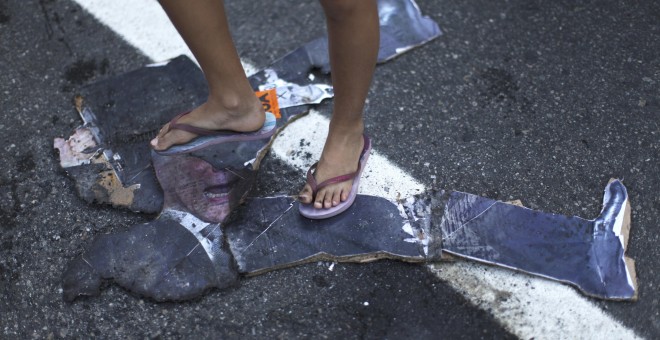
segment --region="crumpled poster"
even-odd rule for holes
[[[61,165],[75,181],[79,193],[86,201],[128,208],[137,212],[160,213],[155,220],[109,235],[99,235],[80,255],[73,259],[63,275],[63,295],[68,302],[79,296],[98,295],[105,281],[112,281],[129,290],[159,301],[184,300],[196,297],[212,289],[236,285],[239,275],[254,275],[311,261],[366,262],[385,258],[420,263],[443,260],[448,254],[515,269],[572,284],[587,294],[606,299],[636,299],[636,286],[632,261],[625,257],[629,213],[627,193],[619,180],[607,186],[603,214],[594,220],[543,213],[465,193],[433,190],[395,203],[382,198],[360,195],[347,211],[330,219],[315,221],[304,218],[298,213],[297,204],[291,197],[272,197],[245,199],[272,139],[214,145],[188,154],[164,156],[149,150],[148,141],[172,116],[202,103],[207,95],[202,73],[188,58],[180,57],[167,62],[146,67],[83,87],[75,105],[85,123],[67,140],[57,139],[54,146],[60,150]],[[276,90],[278,102],[262,100],[265,106],[278,108],[277,131],[307,111],[308,107],[332,96],[328,77],[321,74],[311,77],[314,67],[328,72],[326,38],[319,38],[297,49],[249,78],[255,90]],[[378,7],[381,24],[381,47],[378,61],[383,62],[441,35],[436,23],[421,14],[415,3],[409,0],[381,0]]]

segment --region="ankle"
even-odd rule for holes
[[[360,120],[353,122],[339,122],[331,121],[329,128],[329,134],[339,137],[350,138],[354,138],[361,137],[364,132],[364,124],[361,118]]]
[[[211,93],[208,98],[207,103],[208,106],[213,109],[224,112],[231,115],[239,115],[248,114],[257,111],[261,108],[261,104],[252,91],[244,93],[239,93],[235,91],[223,91],[219,93]]]

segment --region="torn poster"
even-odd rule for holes
[[[343,214],[324,220],[308,220],[298,213],[295,201],[288,197],[251,198],[231,214],[224,224],[203,222],[188,207],[168,208],[154,221],[133,227],[124,232],[99,236],[83,254],[72,261],[63,277],[64,299],[72,300],[79,296],[99,294],[102,281],[110,280],[130,290],[160,301],[183,300],[203,294],[211,288],[223,288],[235,284],[239,275],[251,276],[312,261],[367,262],[382,259],[390,259],[421,263],[443,260],[443,252],[552,279],[573,285],[586,294],[597,298],[619,300],[635,300],[637,290],[634,263],[624,255],[629,225],[629,204],[625,187],[617,180],[607,185],[603,210],[600,216],[592,220],[540,212],[461,192],[431,191],[408,199],[398,205],[383,198],[359,195],[354,204]]]
[[[601,215],[592,220],[542,212],[461,192],[452,192],[446,195],[443,217],[439,222],[443,237],[442,242],[443,251],[461,257],[517,270],[574,285],[584,293],[593,297],[621,300],[636,300],[637,287],[633,260],[625,256],[630,225],[630,206],[626,189],[620,180],[613,180],[606,186]],[[436,206],[431,209],[441,208]]]
[[[440,252],[427,255],[418,244],[404,241],[411,236],[402,228],[403,218],[394,204],[380,197],[360,196],[348,211],[334,218],[320,221],[310,221],[300,216],[296,203],[290,197],[278,197],[251,199],[234,214],[225,225],[205,222],[184,207],[179,210],[168,208],[154,221],[134,226],[123,232],[98,236],[84,252],[70,263],[63,276],[63,296],[69,302],[80,296],[98,295],[104,281],[111,281],[133,292],[161,301],[180,301],[200,296],[212,288],[225,288],[236,284],[239,275],[254,275],[272,270],[320,260],[347,262],[365,262],[388,258],[412,262],[436,261],[440,259]]]
[[[63,293],[66,300],[99,294],[104,281],[111,281],[131,291],[160,301],[185,300],[199,296],[213,288],[224,288],[236,284],[240,275],[254,275],[311,261],[364,262],[385,258],[420,263],[442,260],[449,254],[527,272],[573,285],[588,295],[606,299],[632,300],[636,298],[635,270],[632,261],[625,257],[629,213],[627,193],[620,181],[614,181],[607,188],[603,212],[596,220],[589,220],[539,212],[460,192],[431,191],[399,202],[391,202],[383,198],[360,195],[345,213],[326,220],[314,221],[300,217],[295,201],[288,197],[254,198],[240,205],[249,189],[272,139],[210,146],[188,154],[169,156],[159,155],[149,149],[148,140],[174,115],[202,103],[207,94],[202,74],[189,59],[182,57],[85,86],[76,106],[85,123],[69,140],[57,139],[55,145],[60,151],[61,164],[74,179],[80,195],[90,202],[111,204],[140,212],[160,213],[157,219],[111,235],[100,235],[70,263],[63,276]],[[289,54],[249,79],[255,89],[280,92],[278,130],[305,112],[309,106],[333,95],[326,75],[310,76],[313,67],[327,67],[320,54],[328,52],[315,41]],[[435,23],[422,16],[414,2],[403,0],[379,1],[382,38],[379,60],[384,61],[441,34]]]
[[[84,122],[67,140],[56,138],[53,145],[60,152],[60,164],[74,180],[79,196],[91,203],[110,204],[117,207],[123,207],[137,212],[159,213],[163,206],[163,194],[154,172],[148,142],[157,132],[177,112],[183,112],[190,106],[201,104],[207,96],[205,84],[201,72],[191,60],[183,56],[157,66],[148,66],[120,76],[85,86],[81,91],[84,101],[79,112]],[[211,163],[217,167],[231,165],[235,171],[241,172],[246,168],[255,172],[258,168],[257,155],[270,140],[266,139],[249,143],[232,143],[214,154]],[[298,104],[279,107],[275,124],[279,130],[291,121],[307,111],[306,103],[301,101],[295,102],[295,98],[289,101]],[[301,98],[311,91],[333,93],[323,83],[321,89],[311,90],[316,85],[310,84],[298,95],[296,91],[292,97]],[[247,179],[255,175],[242,174]],[[202,158],[206,151],[199,151]],[[147,98],[139,103],[138,98]],[[298,86],[292,83],[286,83],[290,86]]]
[[[380,45],[378,56],[378,63],[384,63],[414,48],[422,45],[440,36],[442,33],[437,23],[427,16],[423,16],[417,4],[411,0],[378,0],[378,9],[380,28]],[[282,62],[293,61],[298,65],[308,65],[308,68],[318,68],[324,73],[330,73],[330,65],[328,51],[328,38],[324,36],[310,42],[291,53],[291,57],[282,59]],[[297,78],[295,72],[301,70],[296,67],[284,67],[276,63],[275,65],[282,70],[293,71],[281,74],[285,79]]]
[[[359,195],[353,205],[345,212],[332,218],[320,220],[311,220],[300,215],[296,202],[287,197],[256,198],[250,200],[238,209],[227,222],[225,229],[230,249],[242,274],[255,275],[268,271],[314,261],[359,262],[367,262],[382,259],[391,259],[409,262],[441,261],[441,248],[436,248],[429,252],[423,245],[423,239],[441,239],[440,229],[428,230],[412,228],[406,217],[401,214],[397,205],[383,198],[365,195]],[[421,242],[409,242],[411,236]]]
[[[166,211],[155,220],[145,224],[134,226],[128,231],[96,237],[85,253],[71,261],[63,276],[62,283],[64,299],[70,301],[79,296],[98,295],[104,280],[111,280],[131,291],[161,301],[186,300],[199,296],[211,288],[223,288],[231,286],[237,282],[238,276],[231,257],[223,243],[222,229],[218,225],[200,221],[194,217],[188,218],[198,222],[184,221],[191,215],[174,211]]]

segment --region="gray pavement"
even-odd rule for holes
[[[610,177],[623,178],[631,198],[633,222],[628,254],[636,260],[640,286],[638,303],[593,301],[604,311],[643,338],[660,338],[658,222],[660,209],[660,2],[576,1],[473,1],[417,1],[424,12],[438,21],[445,35],[378,68],[370,98],[366,121],[376,149],[428,186],[464,191],[502,200],[521,199],[528,208],[591,218],[599,213],[603,189]],[[153,303],[112,285],[98,297],[63,303],[60,290],[60,276],[67,263],[96,235],[116,231],[153,218],[111,208],[87,205],[76,196],[73,183],[59,168],[52,146],[53,137],[67,136],[80,122],[70,101],[79,86],[142,66],[149,60],[70,1],[0,1],[0,137],[0,338],[89,338],[216,337],[481,338],[513,337],[490,313],[475,307],[422,266],[387,261],[361,265],[338,264],[330,271],[327,263],[311,264],[242,280],[241,286],[225,291],[213,291],[198,300],[184,303]],[[242,57],[261,67],[324,31],[317,3],[291,1],[226,1],[231,23]],[[294,192],[302,183],[302,175],[274,157],[266,157],[256,195]],[[330,107],[326,104],[319,109],[327,116]]]

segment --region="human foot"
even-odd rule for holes
[[[264,111],[259,100],[255,97],[253,97],[237,105],[223,105],[215,104],[209,101],[198,107],[189,113],[182,116],[175,122],[178,124],[185,125],[206,130],[215,131],[251,132],[259,130],[264,125],[265,117]],[[187,143],[199,136],[199,134],[181,129],[172,127],[170,122],[161,129],[157,137],[152,140],[150,144],[157,151],[162,151],[166,150],[174,145],[179,145]]]
[[[370,151],[370,140],[361,133],[353,133],[329,134],[320,159],[313,174],[310,173],[312,183],[318,183],[317,192],[314,192],[313,184],[307,183],[299,195],[299,199],[302,204],[310,205],[315,209],[332,209],[338,206],[343,202],[354,199],[357,189],[353,184],[359,182],[359,176]],[[329,181],[327,185],[322,182]]]

